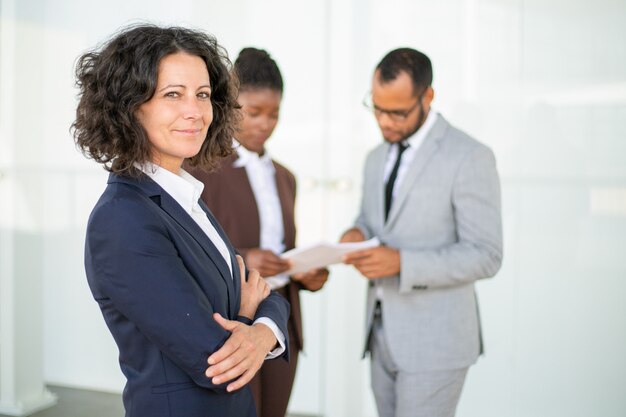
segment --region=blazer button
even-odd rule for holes
[[[417,290],[426,290],[428,288],[427,285],[414,285],[412,288],[412,289]]]

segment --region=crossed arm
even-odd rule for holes
[[[136,202],[116,200],[95,212],[90,221],[86,251],[88,256],[87,273],[96,299],[104,299],[109,309],[107,313],[118,317],[111,329],[122,350],[139,340],[151,343],[185,372],[198,385],[209,389],[233,391],[242,387],[253,377],[267,354],[278,342],[273,332],[265,324],[259,323],[249,326],[241,322],[224,319],[218,312],[227,310],[225,298],[218,294],[221,277],[215,281],[214,294],[207,294],[207,288],[202,288],[181,257],[168,232],[161,224],[161,220]],[[242,284],[242,293],[248,295],[239,313],[258,318],[260,314],[271,319],[286,331],[286,323],[290,306],[280,295],[268,293],[260,278]]]
[[[239,389],[249,382],[260,368],[267,355],[278,343],[276,337],[267,325],[260,323],[248,325],[238,321],[225,319],[218,312],[212,316],[218,324],[225,330],[231,332],[231,335],[223,346],[208,358],[208,367],[205,374],[210,378],[214,384],[220,384],[227,381],[234,380],[226,388],[229,392]],[[261,302],[269,296],[270,289],[257,270],[250,270],[246,281],[245,266],[242,256],[236,255],[240,272],[241,286],[241,306],[239,315],[252,320]]]

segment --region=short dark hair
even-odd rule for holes
[[[136,117],[136,112],[141,105],[151,99],[156,89],[159,64],[164,57],[179,52],[184,52],[202,58],[206,64],[212,89],[213,120],[208,130],[206,138],[198,154],[188,160],[191,165],[212,170],[218,163],[218,158],[229,155],[232,151],[232,140],[239,117],[239,106],[236,101],[237,89],[236,81],[230,71],[231,65],[226,52],[217,42],[214,37],[201,31],[177,27],[160,27],[149,24],[139,24],[124,28],[98,48],[79,56],[75,71],[80,100],[76,112],[76,119],[72,125],[74,139],[78,148],[88,157],[104,165],[105,169],[118,174],[139,175],[139,171],[134,167],[136,163],[142,164],[151,160],[151,144],[145,131]]]
[[[395,80],[400,72],[404,71],[410,76],[413,82],[414,92],[416,94],[431,86],[433,77],[432,65],[430,59],[423,53],[411,48],[398,48],[387,53],[376,67],[379,72],[380,79],[383,83]]]
[[[242,49],[234,63],[234,68],[238,78],[241,90],[266,88],[283,93],[283,79],[277,64],[267,51],[260,49],[249,47]]]

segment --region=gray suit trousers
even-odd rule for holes
[[[371,360],[371,371],[372,387],[378,410],[379,417],[454,417],[468,368],[439,370],[419,372],[409,372],[399,369],[391,357],[385,338],[381,318],[377,317],[374,321],[370,349],[372,353]]]

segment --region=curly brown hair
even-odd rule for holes
[[[159,27],[148,23],[126,27],[116,34],[101,47],[79,56],[76,67],[76,84],[80,90],[76,118],[71,127],[77,147],[88,157],[102,164],[108,171],[123,175],[140,175],[135,166],[151,160],[151,144],[145,131],[137,119],[135,113],[141,105],[151,99],[156,89],[159,62],[166,56],[179,52],[184,52],[202,58],[207,66],[212,92],[213,120],[208,130],[206,138],[198,154],[188,160],[190,165],[205,169],[213,169],[219,164],[218,159],[229,155],[232,151],[232,140],[240,115],[237,99],[237,82],[230,70],[232,65],[224,48],[219,45],[214,37],[201,31],[177,27]]]

